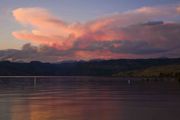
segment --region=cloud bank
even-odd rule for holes
[[[22,50],[6,50],[0,52],[0,59],[11,59],[15,60],[20,59],[27,61],[33,60],[48,61],[76,60],[83,59],[87,60],[92,59],[105,59],[128,58],[135,58],[158,57],[164,56],[171,57],[179,57],[180,49],[180,35],[179,37],[180,29],[180,23],[176,22],[180,14],[180,5],[171,5],[167,6],[145,7],[121,13],[114,14],[95,19],[95,20],[84,23],[68,23],[64,21],[60,18],[52,14],[48,10],[41,8],[19,8],[12,11],[13,15],[16,21],[24,26],[22,30],[13,32],[12,34],[16,39],[21,40],[26,40],[32,43],[35,43],[41,45],[37,47],[27,44],[23,46]],[[28,55],[25,53],[29,52]],[[29,32],[29,27],[31,29]]]

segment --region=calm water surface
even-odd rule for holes
[[[34,83],[32,78],[0,78],[0,120],[180,120],[180,84],[176,81],[141,81],[133,82],[135,81],[128,82],[124,80],[116,78],[85,77],[66,77],[52,78],[37,78],[36,84]]]

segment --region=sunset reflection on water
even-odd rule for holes
[[[30,85],[21,87],[15,87],[14,83],[12,88],[1,86],[0,91],[0,119],[3,120],[131,120],[135,118],[139,120],[150,120],[154,118],[158,118],[160,120],[169,120],[170,118],[174,120],[179,120],[180,116],[179,114],[180,110],[180,90],[179,86],[174,83],[172,84],[163,83],[165,87],[158,87],[158,83],[152,83],[141,84],[137,83],[133,85],[129,85],[128,83],[114,81],[104,82],[91,82],[75,81],[71,80],[68,82],[55,82],[51,84],[45,82],[39,82],[36,87]]]

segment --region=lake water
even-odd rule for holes
[[[45,78],[37,78],[35,84],[33,78],[0,78],[0,120],[180,120],[180,82],[171,80],[160,81],[156,80],[142,81],[128,81],[128,79],[125,80],[118,78],[85,77],[49,77]]]

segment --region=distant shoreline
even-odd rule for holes
[[[91,76],[100,77],[152,77],[175,77],[180,78],[180,58],[176,58],[174,59],[125,59],[113,60],[89,61],[87,62],[83,61],[67,63],[43,63],[36,61],[28,63],[16,63],[8,61],[4,61],[0,62],[0,77],[36,77],[60,77],[71,76],[88,77],[86,76],[93,77]]]
[[[102,78],[106,79],[110,78],[113,79],[111,78],[122,80],[175,80],[178,78],[172,77],[128,77],[114,76],[0,76],[0,78]]]

